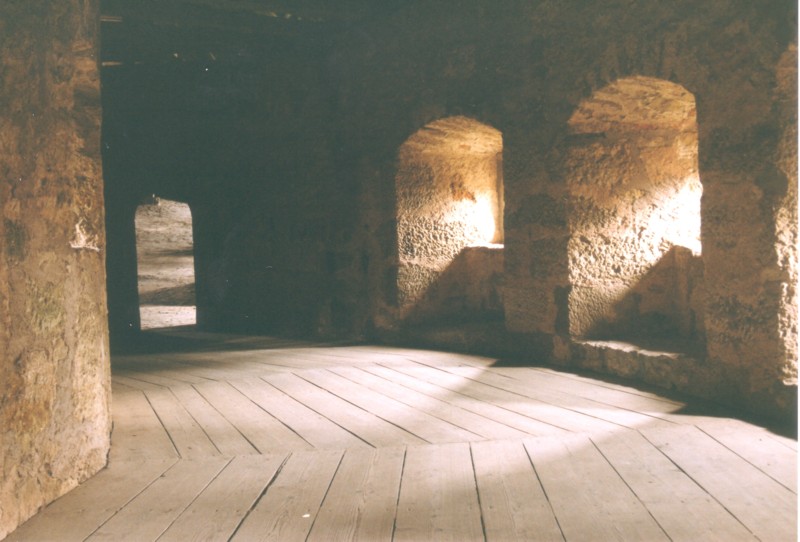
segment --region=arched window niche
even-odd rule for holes
[[[151,196],[138,206],[135,215],[140,320],[142,330],[192,325],[196,324],[195,277],[192,214],[188,204]]]
[[[570,142],[566,160],[570,237],[568,252],[570,285],[569,320],[571,336],[606,340],[615,339],[682,350],[702,343],[703,328],[700,286],[702,279],[701,242],[701,205],[702,187],[698,172],[698,137],[694,96],[678,84],[646,77],[623,78],[601,89],[580,104],[569,120]]]
[[[399,148],[396,177],[398,260],[397,283],[397,302],[401,318],[412,322],[441,318],[448,320],[471,320],[503,317],[500,287],[503,265],[503,205],[502,134],[492,127],[462,116],[455,116],[432,122],[415,133]]]

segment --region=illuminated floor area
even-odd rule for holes
[[[186,332],[181,336],[144,354],[117,356],[114,361],[114,433],[109,468],[36,515],[7,539],[11,541],[130,540],[140,541],[229,540],[409,540],[646,540],[797,540],[796,441],[753,424],[712,413],[704,407],[627,386],[545,368],[514,367],[481,357],[392,347],[326,345]]]

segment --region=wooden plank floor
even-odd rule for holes
[[[545,368],[496,366],[489,358],[403,348],[309,344],[276,339],[186,333],[188,347],[113,358],[113,447],[108,468],[37,514],[8,537],[7,541],[289,541],[578,540],[793,541],[797,539],[797,442],[759,426],[714,412],[647,390]]]

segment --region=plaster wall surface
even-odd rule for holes
[[[53,1],[5,2],[0,5],[0,104],[0,301],[0,538],[44,506],[105,466],[110,434],[109,369],[104,262],[105,249],[100,151],[100,89],[97,56],[98,4],[93,1],[61,0]]]

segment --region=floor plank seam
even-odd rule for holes
[[[307,531],[306,540],[310,537],[311,534],[319,516],[319,512],[325,504],[326,499],[329,493],[337,474],[338,474],[347,451],[345,450],[341,455],[337,464],[337,466],[333,473],[329,481],[313,519]]]
[[[752,535],[754,539],[759,540],[759,538],[751,528],[738,517],[735,513],[694,477],[679,464],[669,456],[666,452],[640,431],[639,432],[643,438],[653,446],[657,450],[681,472],[699,488],[710,498],[716,502],[727,513],[738,523]]]
[[[314,412],[332,424],[338,427],[374,449],[377,447],[356,433],[350,430],[346,427],[336,422],[318,410],[296,398],[293,398],[305,407]],[[258,378],[276,390],[287,395],[287,394],[272,384],[262,376]]]
[[[391,401],[397,402],[407,407],[420,414],[430,416],[446,424],[456,427],[473,435],[481,440],[486,440],[486,437],[466,428],[449,421],[431,412],[423,410],[414,405],[388,395],[367,385],[362,384],[345,376],[341,375],[329,369],[325,369],[355,384],[364,387],[374,392]]]
[[[539,398],[532,397],[515,391],[506,389],[474,378],[464,377],[465,379],[485,385],[523,398],[528,400],[537,402],[556,408],[565,410],[584,416],[615,425],[622,428],[629,429],[631,428],[620,423],[593,415],[574,408],[572,408]],[[450,371],[444,371],[450,374],[457,374]]]
[[[208,481],[186,505],[183,509],[176,513],[168,525],[164,527],[163,531],[154,539],[154,542],[158,542],[170,528],[203,494],[206,490],[230,465],[234,458],[228,458],[224,466],[212,477]]]
[[[563,541],[567,540],[563,527],[553,505],[551,498],[539,473],[535,463],[528,448],[530,440],[525,440],[522,444],[531,467],[536,477],[538,483],[542,490],[551,513],[557,525]]]
[[[228,385],[243,397],[249,401],[258,408],[264,412],[286,428],[308,445],[310,449],[316,449],[316,447],[293,428],[281,419],[273,414],[268,410],[239,389],[230,381],[226,379],[225,383]]]
[[[366,370],[362,367],[359,367],[359,370],[382,379],[389,383],[396,385],[412,392],[420,394],[430,398],[435,401],[440,401],[451,406],[453,408],[472,414],[490,422],[502,425],[513,430],[519,430],[507,424],[498,420],[493,419],[480,413],[466,409],[461,406],[448,402],[443,399],[427,393],[420,391],[414,389],[401,383],[395,382],[387,378],[382,375],[378,375]],[[485,439],[489,439],[483,435],[478,435]],[[453,394],[458,392],[449,392]],[[388,367],[384,367],[382,368],[389,369]],[[440,388],[444,390],[446,388]]]
[[[472,445],[470,444],[469,448],[470,454],[470,458],[472,469],[473,479],[478,505],[481,528],[483,535],[484,541],[488,541],[486,523],[484,516],[484,510],[481,499],[481,495],[477,477],[477,473]]]
[[[637,499],[641,505],[659,528],[670,541],[672,538],[662,524],[656,517],[641,497],[629,483],[616,467],[602,451],[593,437],[589,436],[589,440],[600,455],[615,473],[622,482]]]
[[[125,502],[125,503],[118,507],[103,521],[84,538],[83,542],[88,541],[96,533],[100,530],[131,503],[144,493],[161,478],[163,477],[182,460],[178,458],[170,458],[174,460],[159,475],[155,477],[139,491]]]
[[[173,448],[179,459],[183,459],[183,456],[178,448],[176,443],[164,423],[161,417],[158,413],[147,394],[146,391],[142,391],[148,404],[161,425],[161,427],[166,434]]]
[[[398,485],[397,496],[395,504],[395,512],[393,520],[391,539],[393,541],[395,540],[397,529],[397,520],[400,508],[400,500],[402,492],[402,488],[405,475],[408,448],[404,445],[403,450],[403,460],[400,472],[400,480]]]
[[[192,420],[203,433],[212,445],[217,451],[220,455],[224,455],[222,451],[209,434],[197,418],[192,413],[188,406],[189,405],[184,404],[171,388],[168,388],[171,394]]]
[[[375,413],[373,413],[337,394],[330,390],[325,389],[324,387],[320,386],[296,373],[292,373],[299,378],[310,384],[315,386],[320,389],[365,412],[411,435],[428,444],[434,444],[421,436],[415,434],[399,425]]]
[[[561,426],[538,417],[531,416],[522,412],[508,408],[496,402],[482,400],[441,385],[433,383],[426,379],[423,380],[451,393],[456,394],[470,401],[485,402],[495,407],[545,425],[570,433],[575,433],[568,428]],[[412,376],[397,370],[396,368],[379,364],[380,366],[408,376]],[[441,371],[452,376],[459,376],[445,371]],[[499,388],[493,388],[504,392],[506,391]],[[487,385],[478,381],[474,381],[482,385]]]
[[[740,454],[736,451],[706,431],[701,427],[694,425],[698,430],[741,459],[763,474],[795,495],[797,495],[796,491],[789,487],[783,482],[772,475],[759,466]]]
[[[258,496],[253,502],[247,511],[245,512],[228,538],[229,541],[234,539],[247,519],[265,496],[276,481],[290,457],[293,453],[286,453],[283,460],[263,489]]]
[[[192,387],[219,415],[229,423],[250,446],[259,454],[263,455],[266,451],[258,448],[255,443],[244,434],[237,424],[224,415],[224,413],[219,410],[208,397],[201,392],[194,384]]]

